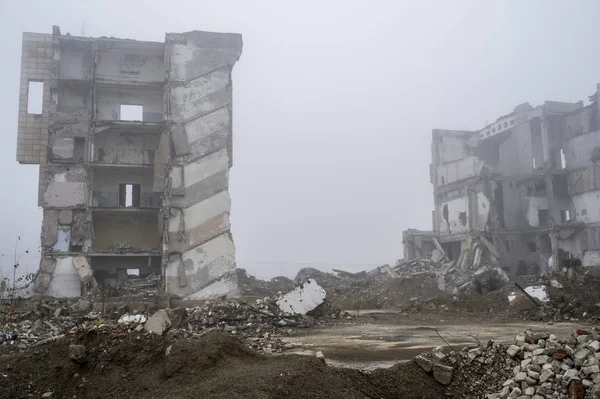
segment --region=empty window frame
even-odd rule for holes
[[[539,208],[538,213],[539,226],[548,226],[549,224],[549,210],[547,209],[540,209]]]
[[[85,138],[81,137],[76,137],[74,138],[73,149],[73,158],[74,162],[83,162],[85,157]]]
[[[561,163],[561,169],[565,169],[566,167],[566,160],[564,152],[564,151],[561,147],[560,151]]]
[[[560,210],[561,220],[562,223],[566,223],[566,222],[570,221],[570,211],[568,210]]]
[[[141,192],[141,188],[140,184],[119,184],[119,207],[140,207]]]
[[[139,276],[140,274],[140,273],[139,269],[127,269],[127,275],[130,276]]]
[[[39,81],[29,81],[28,92],[27,114],[41,115],[43,108],[43,99],[44,83]]]
[[[125,121],[143,121],[143,105],[133,105],[122,104],[120,107],[120,120]]]

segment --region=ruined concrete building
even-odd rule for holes
[[[115,284],[133,274],[143,277],[153,274],[163,276],[164,290],[191,300],[238,293],[235,271],[234,246],[230,232],[229,215],[228,173],[232,163],[232,68],[241,55],[243,38],[237,34],[202,32],[168,33],[164,42],[147,42],[124,39],[79,37],[62,34],[57,26],[51,34],[23,33],[17,159],[25,164],[39,164],[39,205],[43,207],[42,258],[35,282],[36,293],[64,297],[76,297],[97,284]]]
[[[517,106],[512,113],[500,117],[493,123],[477,131],[433,130],[432,155],[430,174],[434,192],[433,231],[407,230],[403,235],[405,262],[420,257],[427,257],[440,245],[446,255],[458,265],[473,264],[478,266],[487,260],[481,259],[484,252],[493,254],[506,272],[514,277],[526,274],[536,274],[567,259],[579,258],[585,266],[600,266],[600,160],[599,85],[589,105],[548,101],[535,108],[527,103]]]

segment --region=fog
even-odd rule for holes
[[[37,271],[42,212],[37,206],[38,167],[15,162],[21,32],[52,33],[52,25],[59,25],[63,34],[113,37],[163,41],[165,33],[198,30],[242,33],[244,41],[243,53],[233,72],[234,164],[231,174],[232,230],[237,250],[237,265],[260,277],[293,276],[300,267],[311,266],[329,271],[332,267],[358,271],[402,258],[402,230],[409,228],[431,229],[433,202],[429,173],[431,130],[437,128],[477,130],[526,100],[535,105],[547,100],[572,101],[586,100],[600,80],[600,54],[592,40],[600,36],[598,18],[600,3],[594,0],[573,2],[551,1],[326,1],[283,2],[279,1],[123,1],[43,0],[0,3],[4,49],[0,70],[4,85],[0,95],[0,114],[4,141],[1,147],[2,187],[0,245],[2,273],[11,272],[17,236],[21,236],[16,255],[29,248],[20,261],[19,274]]]

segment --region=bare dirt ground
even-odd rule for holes
[[[589,327],[579,323],[564,322],[552,324],[522,320],[513,317],[467,314],[420,313],[416,314],[405,314],[392,310],[363,311],[354,323],[342,323],[319,328],[300,330],[293,336],[282,339],[304,349],[297,353],[310,354],[315,351],[323,351],[329,365],[365,369],[372,369],[378,367],[388,367],[398,362],[411,360],[418,354],[439,346],[443,346],[449,349],[447,344],[457,351],[468,345],[476,344],[478,339],[482,344],[490,340],[500,343],[506,343],[512,341],[516,335],[526,330],[545,331],[561,336],[566,336],[576,329]]]

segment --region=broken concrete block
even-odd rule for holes
[[[42,246],[52,246],[57,241],[58,237],[58,211],[52,210],[46,210],[44,213],[42,233]]]
[[[35,278],[34,283],[35,291],[39,293],[44,293],[47,289],[49,285],[51,280],[51,276],[50,274],[39,271]]]
[[[72,345],[74,344],[70,345],[68,350],[69,358],[75,363],[80,364],[84,364],[88,362],[88,357],[86,351],[86,347],[83,345]]]
[[[290,314],[305,314],[320,305],[324,301],[326,294],[325,290],[313,279],[308,280],[276,301],[276,305],[280,308],[282,312]]]
[[[326,359],[322,351],[317,351],[315,355],[317,359],[318,359],[324,363],[326,363]]]
[[[73,258],[73,263],[83,283],[87,284],[91,282],[93,278],[93,273],[91,268],[86,257],[82,255]]]
[[[507,354],[512,358],[514,358],[521,350],[521,348],[519,346],[515,345],[511,345],[507,350]]]
[[[40,265],[40,270],[51,275],[52,275],[56,266],[56,260],[52,258],[46,257],[41,260]]]
[[[151,316],[147,321],[144,326],[144,331],[154,333],[158,335],[162,335],[170,328],[171,324],[169,317],[167,313],[164,309],[160,309]]]
[[[171,324],[171,328],[177,329],[182,327],[180,326],[187,324],[187,320],[188,316],[186,308],[181,307],[172,309],[170,308],[166,309]]]
[[[73,221],[73,214],[72,210],[66,209],[58,211],[58,223],[64,225],[70,225]]]
[[[437,363],[433,367],[433,375],[435,380],[439,383],[443,385],[448,385],[451,383],[454,369],[450,366]]]
[[[433,367],[433,361],[425,356],[423,355],[419,355],[415,357],[415,361],[419,367],[421,367],[424,371],[428,372],[428,373],[432,371]]]
[[[84,299],[80,299],[72,305],[71,306],[71,312],[78,313],[85,313],[91,310],[92,306],[92,304],[90,300]]]

